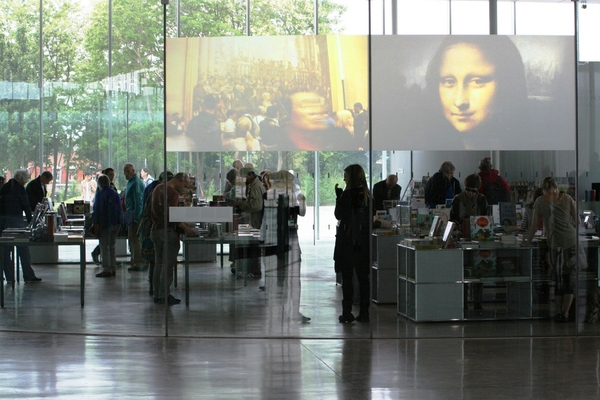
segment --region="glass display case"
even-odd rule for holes
[[[540,276],[535,279],[532,273],[532,248],[511,247],[481,248],[475,247],[451,249],[418,249],[400,244],[397,249],[398,273],[398,313],[414,321],[440,321],[474,319],[513,319],[530,318],[541,315],[533,313],[533,286],[543,283],[545,277]]]

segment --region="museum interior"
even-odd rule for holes
[[[107,398],[316,398],[330,399],[599,398],[600,330],[600,107],[598,27],[600,0],[302,0],[297,2],[262,0],[25,0],[9,0],[0,13],[0,158],[7,183],[26,170],[29,181],[49,170],[53,177],[27,228],[7,228],[0,238],[5,276],[0,294],[0,337],[6,341],[0,376],[8,383],[6,397]],[[127,165],[131,164],[145,186],[166,172],[188,174],[178,207],[164,208],[172,223],[187,223],[194,235],[181,235],[176,265],[168,300],[157,301],[150,258],[134,263],[128,236]],[[373,194],[366,245],[369,290],[365,295],[355,274],[353,306],[343,301],[341,265],[336,245],[344,232],[336,216],[341,190],[351,188],[348,167],[359,165]],[[102,276],[106,262],[89,227],[100,176],[114,169],[113,186],[122,198],[123,224],[116,238],[116,271]],[[264,193],[258,228],[244,210],[254,173],[262,178]],[[378,204],[374,184],[386,185],[391,176],[400,188],[395,196],[389,184]],[[347,306],[363,319],[340,324]],[[22,254],[28,253],[37,281],[27,276]],[[465,202],[475,198],[486,202],[483,210]],[[438,178],[450,183],[433,195]]]

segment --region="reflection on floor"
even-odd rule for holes
[[[555,336],[599,333],[600,326],[581,323],[557,324],[548,319],[535,320],[423,323],[417,324],[397,316],[395,305],[372,305],[370,324],[353,324],[350,331],[336,320],[341,308],[341,287],[336,285],[331,256],[331,241],[323,240],[313,247],[312,243],[302,245],[302,261],[297,251],[292,254],[288,265],[278,265],[275,255],[263,258],[263,278],[259,280],[240,280],[231,274],[226,255],[223,269],[218,262],[192,264],[190,271],[190,303],[168,307],[154,304],[148,293],[147,272],[127,272],[127,264],[123,264],[114,278],[95,278],[99,268],[90,262],[86,270],[85,305],[83,309],[79,306],[79,264],[35,265],[36,274],[44,280],[40,283],[18,283],[14,289],[7,285],[5,307],[1,311],[0,330],[134,336],[163,336],[167,330],[169,336],[197,337],[290,338],[432,338],[463,337],[478,338],[512,336]],[[185,300],[183,264],[178,267],[178,283],[171,293],[180,299]],[[488,317],[496,305],[484,304],[485,311],[469,311],[467,315],[476,319],[481,316]],[[310,322],[303,321],[302,315],[312,318]],[[94,242],[88,244],[89,256]]]
[[[147,398],[164,399],[412,399],[585,399],[600,398],[600,384],[598,376],[600,337],[580,337],[501,339],[353,339],[355,327],[341,326],[347,339],[289,339],[116,337],[106,336],[1,332],[0,377],[2,384],[2,398],[119,399]],[[40,314],[40,322],[49,321]]]
[[[600,380],[598,376],[600,337],[571,335],[598,335],[600,324],[557,324],[550,320],[489,321],[415,324],[397,316],[395,305],[373,305],[371,324],[338,324],[341,288],[336,286],[329,243],[323,241],[316,246],[303,245],[302,261],[278,267],[275,256],[264,259],[263,279],[244,282],[230,273],[227,260],[223,269],[218,263],[193,264],[190,279],[190,305],[155,305],[148,294],[147,273],[118,269],[116,278],[94,278],[99,269],[90,263],[86,269],[85,308],[79,306],[79,266],[75,264],[35,265],[35,271],[44,282],[6,286],[6,306],[0,310],[0,339],[3,343],[0,372],[4,398],[126,398],[255,399],[455,399],[532,398],[537,399],[600,398]],[[184,300],[183,269],[180,265],[173,295]],[[308,323],[302,315],[312,318]]]

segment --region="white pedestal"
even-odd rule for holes
[[[58,246],[42,246],[40,247],[30,246],[29,249],[31,257],[31,264],[54,264],[58,263]]]
[[[188,262],[216,262],[217,258],[217,254],[216,250],[217,246],[216,244],[211,245],[203,244],[192,244],[188,243],[185,245],[189,246],[188,255]]]

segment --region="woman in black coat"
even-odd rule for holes
[[[335,216],[338,222],[334,255],[336,273],[341,273],[343,289],[342,313],[339,317],[340,323],[349,323],[355,320],[352,310],[354,294],[353,276],[355,271],[359,282],[360,300],[360,312],[356,319],[360,322],[369,322],[370,293],[369,276],[370,264],[369,260],[370,208],[371,197],[363,168],[356,163],[347,167],[344,171],[344,179],[346,186],[344,190],[340,189],[336,183],[335,189],[337,197],[335,211]]]

